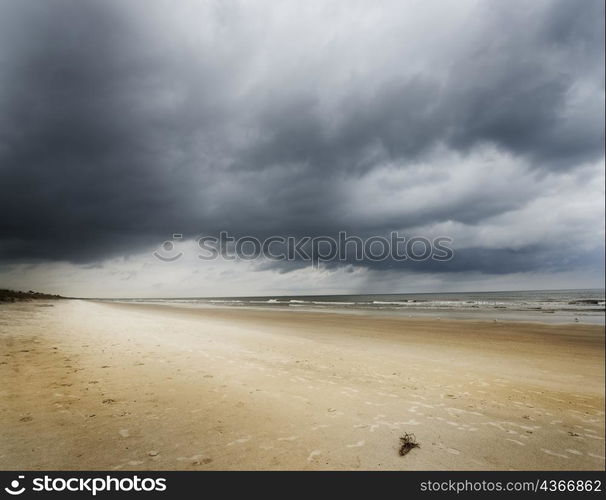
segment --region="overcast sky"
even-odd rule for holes
[[[569,1],[265,1],[1,0],[0,9],[0,286],[84,296],[181,296],[604,287],[604,0]],[[361,263],[312,268],[301,263],[198,261],[193,238],[223,231],[262,238],[272,235],[336,235],[341,229],[364,237],[397,231],[404,235],[451,236],[455,252],[452,262]],[[159,262],[151,253],[174,233],[183,233],[184,258],[172,263]]]

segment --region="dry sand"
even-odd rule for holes
[[[377,317],[351,314],[231,309],[189,309],[172,306],[121,304],[68,300],[0,305],[0,469],[18,470],[47,469],[486,469],[604,469],[604,328],[599,326],[498,323]],[[398,454],[398,438],[407,431],[415,434],[421,446],[402,458]]]

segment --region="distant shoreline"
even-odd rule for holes
[[[25,292],[7,289],[0,289],[0,302],[14,302],[19,301],[38,300],[42,299],[46,300],[63,299],[68,299],[68,297],[64,297],[60,295],[50,294],[32,291]]]
[[[216,298],[152,299],[95,299],[104,302],[116,302],[171,305],[186,308],[215,308],[292,310],[322,312],[332,312],[413,318],[487,321],[534,322],[554,324],[580,323],[605,325],[605,302],[603,289],[590,290],[573,290],[541,291],[458,293],[327,295],[307,296],[271,296]]]

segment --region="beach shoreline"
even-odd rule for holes
[[[220,297],[100,299],[105,302],[122,302],[130,304],[169,305],[181,308],[195,308],[265,309],[277,311],[335,312],[341,314],[354,314],[408,318],[485,321],[534,322],[554,324],[579,323],[605,325],[605,312],[604,289],[577,289],[573,290],[541,290],[477,292],[460,292],[389,294],[319,295],[281,295],[248,297],[244,296]]]
[[[1,392],[6,403],[1,414],[1,467],[7,470],[204,470],[208,469],[403,470],[604,470],[604,328],[597,325],[529,323],[413,318],[329,312],[207,307],[70,300],[11,304],[0,306]],[[399,436],[412,431],[422,446],[401,458],[397,452]]]

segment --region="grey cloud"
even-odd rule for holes
[[[191,235],[229,230],[237,235],[333,234],[343,229],[363,235],[454,220],[480,227],[483,219],[518,208],[542,193],[542,175],[562,175],[603,157],[603,57],[604,3],[590,0],[581,7],[565,1],[536,2],[531,10],[524,2],[481,3],[456,34],[413,56],[428,63],[417,70],[405,37],[389,32],[383,43],[392,51],[386,61],[354,71],[350,54],[342,53],[345,62],[321,65],[322,54],[304,52],[305,39],[296,46],[302,69],[290,75],[280,65],[261,71],[268,49],[254,38],[264,31],[262,23],[249,29],[237,3],[219,7],[200,22],[216,36],[197,43],[194,30],[187,37],[168,19],[163,33],[141,3],[53,0],[46,2],[5,1],[0,10],[0,259],[5,261],[62,260],[84,263],[139,251],[177,232]],[[438,155],[472,157],[487,144],[537,173],[529,187],[517,194],[478,191],[440,207],[419,205],[381,218],[374,215],[371,199],[352,199],[346,183],[392,163],[405,173],[415,162],[431,162]],[[514,253],[507,249],[469,249],[439,271],[511,272],[545,267],[551,246],[549,242]],[[410,6],[398,3],[385,5],[396,19],[416,15]],[[578,265],[586,256],[566,260],[567,249],[553,259],[564,267]],[[349,216],[347,207],[354,202],[369,217]],[[433,176],[445,176],[454,166],[434,167]],[[272,54],[293,48],[288,43],[271,47]],[[328,83],[333,72],[343,84],[336,89]],[[409,270],[427,270],[425,266],[409,266]],[[319,29],[331,29],[325,18]],[[435,16],[449,16],[436,8]]]
[[[296,96],[288,105],[264,103],[273,110],[263,124],[269,140],[255,144],[248,159],[252,164],[264,165],[299,162],[326,170],[355,170],[372,168],[378,161],[391,159],[409,161],[440,144],[462,151],[468,151],[483,143],[491,143],[513,154],[528,157],[536,168],[573,168],[579,163],[603,156],[603,58],[604,5],[600,2],[592,2],[582,9],[567,2],[549,2],[532,16],[522,3],[512,2],[507,7],[485,4],[477,13],[487,18],[473,38],[464,42],[450,40],[455,48],[445,47],[444,57],[435,61],[436,65],[449,65],[445,79],[437,66],[435,75],[430,73],[387,78],[370,97],[363,92],[369,81],[382,80],[380,75],[366,75],[340,104],[341,125],[336,132],[325,133],[323,117],[312,95]],[[588,94],[575,98],[575,92],[587,79],[592,85]],[[364,153],[375,150],[374,156]]]

